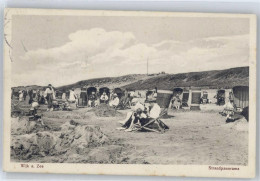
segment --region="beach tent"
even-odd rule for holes
[[[125,94],[124,91],[120,88],[115,88],[113,91],[114,94],[115,92],[120,100]]]
[[[204,89],[202,90],[207,92],[207,95],[209,103],[212,103],[217,104],[216,94],[217,90],[218,89]]]
[[[89,87],[88,89],[87,87],[87,97],[88,97],[93,93],[91,92],[95,92],[96,96],[97,94],[97,88],[93,87]]]
[[[233,98],[234,104],[236,108],[240,108],[243,109],[249,106],[249,87],[247,86],[234,86],[232,90],[233,94]]]
[[[170,106],[170,102],[173,96],[173,91],[167,90],[158,90],[157,92],[157,96],[156,103],[160,106],[161,110],[161,115],[164,116],[162,115],[167,115],[169,104]]]
[[[101,95],[105,92],[108,97],[108,101],[110,97],[110,89],[107,87],[103,87],[99,89],[99,95],[101,98]],[[100,100],[100,103],[102,103],[102,100]],[[103,102],[104,102],[104,101],[103,100]]]
[[[156,103],[162,108],[168,108],[172,97],[173,97],[173,91],[167,90],[158,90],[157,92],[157,96]]]
[[[184,88],[182,95],[182,107],[189,107],[188,100],[189,102],[189,90],[185,90]]]
[[[156,92],[155,88],[154,90],[147,90],[146,93],[146,98],[145,102],[155,102],[156,100],[156,98],[152,97],[151,96]]]
[[[174,107],[177,108],[174,106],[179,105],[179,109],[180,107],[181,109],[182,105],[183,89],[178,87],[176,88],[174,88],[172,92],[173,96],[173,98],[171,99],[169,107],[172,108]]]
[[[217,97],[216,95],[217,99],[217,105],[224,105],[225,103],[225,96],[226,98],[225,94],[225,90],[224,89],[220,89],[218,90],[217,91]]]
[[[89,87],[88,89],[87,87],[87,101],[91,100],[90,99],[90,95],[91,97],[92,92],[94,92],[97,99],[97,95],[98,91],[97,93],[97,88],[93,87]],[[92,106],[93,108],[94,104],[92,101],[91,108]]]
[[[75,95],[79,98],[80,97],[81,89],[82,88],[75,88],[74,91]]]
[[[119,103],[117,107],[115,108],[117,109],[121,109],[119,110],[126,109],[130,108],[131,104],[129,94],[124,92],[123,90],[119,88],[115,88],[113,92],[114,93],[116,93],[119,99]]]
[[[208,99],[208,92],[207,91],[203,91],[202,94],[202,98],[204,99]]]
[[[105,92],[109,98],[110,93],[110,89],[107,87],[103,87],[99,89],[99,91],[100,97],[103,93],[104,92]]]
[[[57,90],[56,93],[56,99],[62,99],[62,95],[63,93],[61,91]]]
[[[88,96],[92,94],[92,92],[95,92],[96,95],[97,91],[97,88],[93,87],[89,87],[88,89],[87,87],[87,94]]]
[[[146,97],[154,93],[154,90],[147,90],[146,93]]]
[[[173,96],[176,96],[178,94],[180,97],[182,95],[183,91],[183,89],[181,88],[174,88],[173,91]]]
[[[201,99],[202,97],[202,102],[203,104],[208,103],[208,99],[209,101],[208,96],[208,92],[204,90],[203,92],[202,90],[202,95]]]
[[[79,93],[78,107],[82,107],[87,106],[87,89],[85,88],[81,88],[80,95]]]
[[[66,95],[66,99],[69,99],[70,95],[70,91],[68,89],[65,93]]]
[[[200,110],[201,97],[202,91],[201,93],[201,88],[191,88],[190,91],[189,101],[190,109],[193,110]]]

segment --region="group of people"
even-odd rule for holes
[[[114,108],[118,108],[119,104],[124,104],[132,107],[132,111],[127,113],[126,119],[119,122],[122,126],[117,129],[128,131],[133,131],[139,129],[148,122],[152,119],[156,119],[159,117],[161,110],[159,105],[155,102],[149,103],[144,103],[137,101],[134,107],[132,106],[131,102],[135,96],[135,92],[133,91],[118,92],[114,90],[110,93],[109,91],[104,91],[98,92],[94,91],[90,91],[88,96],[86,94],[87,106],[91,107],[95,107],[101,104],[106,104]],[[56,92],[53,86],[50,84],[43,90],[20,90],[18,98],[19,98],[19,102],[26,101],[26,97],[29,96],[29,100],[28,102],[31,106],[30,113],[35,116],[41,104],[47,104],[48,106],[47,111],[53,111],[58,101],[64,101],[70,105],[75,103],[77,107],[81,96],[74,92],[74,89],[71,89],[68,94],[60,92]],[[157,95],[153,95],[153,99],[157,97]]]
[[[48,110],[50,110],[52,109],[53,101],[55,98],[55,93],[54,89],[50,83],[45,90],[46,91],[36,90],[19,90],[18,93],[18,98],[19,102],[23,102],[26,101],[27,96],[29,97],[28,102],[32,107],[31,109],[37,109],[38,106],[39,108],[39,104],[48,104]],[[12,99],[14,96],[14,91],[12,91]]]
[[[99,105],[100,104],[107,104],[112,107],[116,108],[120,103],[120,98],[118,94],[112,91],[111,93],[107,92],[108,91],[99,92],[93,91],[87,96],[86,97],[86,93],[81,95],[77,95],[74,91],[74,89],[71,89],[69,95],[69,102],[73,103],[75,102],[77,107],[79,104],[79,99],[81,98],[85,100],[87,100],[87,106],[90,107],[95,107]],[[128,101],[129,101],[133,99],[134,95],[133,91],[129,91],[131,92],[126,92],[124,93],[124,97],[129,98],[125,100]]]
[[[22,102],[28,100],[28,104],[32,105],[31,106],[31,111],[33,112],[37,112],[37,110],[40,106],[42,104],[47,104],[48,106],[47,112],[48,111],[52,111],[57,107],[55,106],[59,106],[60,101],[62,101],[68,104],[67,106],[69,106],[73,104],[77,107],[79,107],[79,103],[81,96],[81,94],[75,93],[74,89],[73,88],[69,90],[69,94],[68,94],[64,92],[60,94],[58,94],[58,93],[50,83],[49,85],[45,87],[45,89],[40,90],[35,89],[29,90],[20,90],[17,92],[12,91],[12,99],[14,95],[16,98],[18,93],[19,102]],[[122,108],[130,108],[131,104],[131,99],[132,101],[136,93],[133,91],[128,91],[117,93],[114,89],[111,93],[108,91],[104,91],[100,92],[94,91],[90,92],[89,95],[85,95],[84,100],[86,100],[86,105],[89,107],[95,107],[99,105],[100,104],[106,104],[114,108],[118,108],[121,104],[126,106]],[[29,95],[29,100],[25,98]],[[81,93],[83,92],[85,91],[81,91]],[[57,100],[56,98],[57,95]]]
[[[65,94],[67,93],[62,93],[61,97],[57,96],[60,98],[56,100],[56,92],[55,90],[51,84],[50,84],[44,89],[46,90],[20,90],[19,93],[19,101],[22,101],[21,102],[26,100],[26,96],[29,95],[29,104],[32,105],[32,108],[35,109],[41,104],[47,104],[48,106],[47,112],[48,111],[53,111],[53,109],[57,103],[59,101],[56,101],[60,99],[67,102],[70,104],[76,104],[76,107],[80,106],[79,105],[79,99],[81,96],[75,93],[73,88],[69,91],[69,95]],[[116,108],[120,103],[120,99],[117,93],[116,93],[112,91],[111,94],[110,94],[105,91],[102,92],[100,96],[96,91],[91,91],[90,95],[86,96],[87,104],[88,107],[95,107],[102,103],[107,104],[112,107]],[[128,94],[129,97],[133,96],[130,91]]]
[[[19,93],[19,100],[20,102],[25,101],[28,93],[27,90],[21,90],[17,93]]]
[[[97,92],[91,92],[91,94],[88,98],[88,106],[91,107],[95,107],[99,105],[100,103],[107,104],[112,107],[117,107],[119,105],[120,101],[120,100],[117,94],[115,93],[111,93],[110,98],[109,95],[104,91],[99,98],[96,93]]]
[[[161,110],[160,106],[156,103],[147,104],[143,104],[139,102],[136,102],[138,103],[134,106],[133,111],[127,113],[125,120],[118,122],[122,125],[116,129],[120,130],[124,130],[127,132],[136,131],[134,130],[138,129],[149,122],[151,119],[155,119],[159,118],[161,111]]]

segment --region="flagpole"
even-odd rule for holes
[[[148,57],[147,59],[147,76],[148,74]]]

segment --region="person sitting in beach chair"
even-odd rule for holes
[[[139,102],[132,113],[128,113],[126,119],[123,121],[118,123],[122,124],[122,127],[116,129],[123,130],[127,131],[125,132],[134,131],[150,131],[157,132],[159,133],[164,131],[167,129],[169,129],[169,127],[162,122],[159,118],[161,115],[161,109],[160,107],[156,102],[153,106],[150,111],[149,113],[148,111],[149,109],[141,104]]]
[[[90,96],[89,95],[88,106],[91,107],[96,107],[97,105],[97,97],[95,92],[92,92]]]
[[[117,94],[116,93],[112,95],[114,96],[111,97],[111,101],[109,103],[110,106],[116,108],[119,104],[120,101]]]
[[[181,103],[182,105],[181,100],[178,94],[177,95],[173,97],[171,103],[172,101],[172,109],[177,109],[178,111],[181,107]]]
[[[132,112],[128,112],[125,120],[123,121],[119,121],[120,125],[121,124],[123,125],[119,128],[116,129],[128,131],[133,131],[134,125],[134,124],[138,124],[141,125],[141,119],[146,118],[148,117],[147,112],[147,108],[142,104],[138,102],[135,106],[133,111]]]
[[[103,93],[100,98],[100,103],[104,103],[107,104],[109,99],[106,93],[107,92],[103,92]]]
[[[131,104],[133,97],[131,97],[126,91],[124,95],[125,96],[122,96],[118,105],[116,108],[122,110],[126,109],[130,109],[131,108]]]
[[[72,111],[72,109],[69,102],[67,101],[63,103],[62,106],[62,110],[65,111]]]

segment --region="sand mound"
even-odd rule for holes
[[[23,135],[12,135],[11,151],[11,155],[13,158],[25,160],[32,158],[35,156],[44,156],[48,155],[49,156],[58,155],[66,153],[70,155],[75,153],[78,154],[83,154],[89,152],[88,148],[101,146],[110,142],[107,136],[103,134],[103,133],[98,126],[81,125],[72,120],[62,125],[60,131],[46,132],[47,131]]]
[[[79,119],[85,119],[90,117],[88,113],[87,115],[87,112],[82,112],[66,111],[54,111],[50,112],[46,112],[43,114],[45,118],[49,118],[62,119],[74,119],[72,120]]]
[[[41,156],[49,155],[54,151],[54,147],[56,142],[56,136],[58,135],[55,135],[49,132],[39,132],[41,133],[36,133],[21,135],[12,136],[11,151],[11,155],[15,158],[23,160],[27,160],[34,157]]]
[[[127,153],[123,151],[125,148],[121,146],[115,145],[107,145],[103,147],[97,147],[89,149],[88,150],[88,151],[83,154],[69,153],[69,152],[58,157],[56,156],[46,158],[47,158],[47,161],[57,163],[91,163],[95,164],[99,163],[108,164],[114,163],[118,164],[122,163],[126,163],[127,157]]]
[[[20,104],[18,103],[20,102],[16,103],[12,102],[11,105],[11,117],[17,117],[25,115],[25,109],[22,109]]]
[[[18,117],[16,118],[12,118],[11,121],[11,134],[16,135],[26,134],[35,133],[41,131],[50,130],[50,128],[48,126],[40,124],[42,123],[38,121],[29,121],[29,118],[27,117]]]
[[[248,131],[248,121],[244,118],[242,118],[238,120],[233,123],[234,124],[233,129],[237,130],[238,131]]]
[[[108,105],[104,104],[100,104],[100,105],[90,110],[89,112],[94,112],[95,115],[99,117],[114,117],[122,115],[122,114],[113,108]]]
[[[246,118],[243,117],[233,122],[228,123],[224,126],[231,128],[229,129],[233,129],[239,131],[243,131],[247,132],[248,130],[248,120],[247,122]]]
[[[68,122],[67,122],[61,126],[60,142],[57,148],[60,146],[62,150],[64,148],[68,148],[70,149],[74,147],[77,153],[84,152],[84,149],[90,147],[94,147],[101,146],[104,144],[108,143],[109,141],[108,137],[102,132],[99,126],[80,125],[80,124],[72,120]]]

